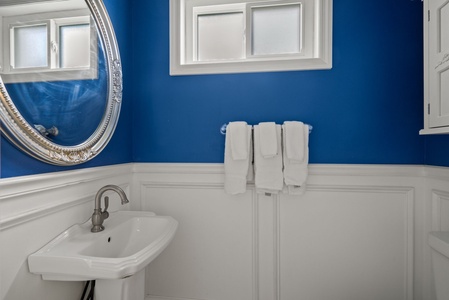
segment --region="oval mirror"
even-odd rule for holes
[[[1,133],[16,146],[31,156],[48,163],[65,166],[83,163],[93,158],[103,150],[114,132],[119,117],[122,95],[122,71],[118,47],[112,25],[102,0],[0,0],[0,107]]]

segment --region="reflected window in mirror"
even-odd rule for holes
[[[60,68],[67,68],[90,67],[90,24],[76,24],[74,25],[64,25],[59,28],[59,44],[60,48],[59,55],[59,62]]]
[[[4,67],[0,73],[5,83],[72,80],[96,79],[98,75],[98,46],[96,28],[88,10],[71,10],[37,14],[19,15],[3,17],[3,31]]]
[[[48,67],[47,56],[47,24],[42,25],[38,24],[39,25],[12,27],[11,41],[12,40],[10,47],[11,48],[10,59],[11,67],[15,69],[32,68],[44,68]]]

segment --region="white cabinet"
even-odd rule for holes
[[[419,132],[422,134],[438,134],[449,133],[449,0],[424,0],[424,129]]]

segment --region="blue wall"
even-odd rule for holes
[[[169,76],[169,37],[168,0],[158,1],[135,0],[133,9],[133,62],[135,78],[133,83],[133,159],[139,162],[223,162],[224,137],[218,132],[221,125],[234,120],[245,120],[252,124],[265,121],[301,120],[315,126],[310,139],[310,163],[424,164],[424,138],[417,135],[423,124],[422,107],[423,92],[422,59],[422,5],[421,1],[399,0],[362,1],[358,0],[334,0],[333,70],[262,73],[229,75]]]
[[[449,150],[449,137],[428,138],[417,135],[423,124],[422,109],[423,90],[422,61],[422,2],[415,0],[382,0],[376,1],[334,0],[333,70],[219,75],[169,76],[169,0],[164,0],[105,0],[118,36],[124,67],[125,90],[122,115],[116,133],[111,142],[99,157],[78,168],[134,161],[139,162],[223,162],[224,137],[219,132],[220,125],[235,120],[245,120],[252,124],[265,121],[301,120],[315,126],[310,139],[310,163],[424,164],[449,165],[449,159],[444,159],[444,151],[437,152],[441,145]],[[2,177],[7,177],[63,170],[37,162],[21,153],[2,140]]]
[[[109,14],[114,26],[120,49],[123,67],[124,81],[124,91],[122,108],[120,119],[114,135],[107,147],[94,159],[84,164],[72,167],[59,167],[43,163],[32,158],[24,154],[15,148],[5,139],[1,136],[0,145],[0,178],[5,178],[10,177],[59,171],[123,163],[131,162],[131,146],[127,147],[131,142],[131,136],[129,132],[131,112],[131,104],[130,93],[132,81],[131,63],[129,59],[131,50],[129,46],[131,43],[130,39],[131,23],[130,17],[131,11],[130,2],[126,0],[103,0],[108,10]]]

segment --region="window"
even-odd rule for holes
[[[98,49],[96,28],[88,10],[75,10],[18,16],[3,17],[3,30],[4,66],[0,73],[4,83],[64,80],[97,79],[97,59]]]
[[[228,73],[293,70],[328,69],[332,67],[332,29],[332,18],[331,14],[332,0],[280,0],[268,1],[256,0],[244,2],[235,0],[170,0],[171,49],[170,66],[171,75],[219,73]]]

